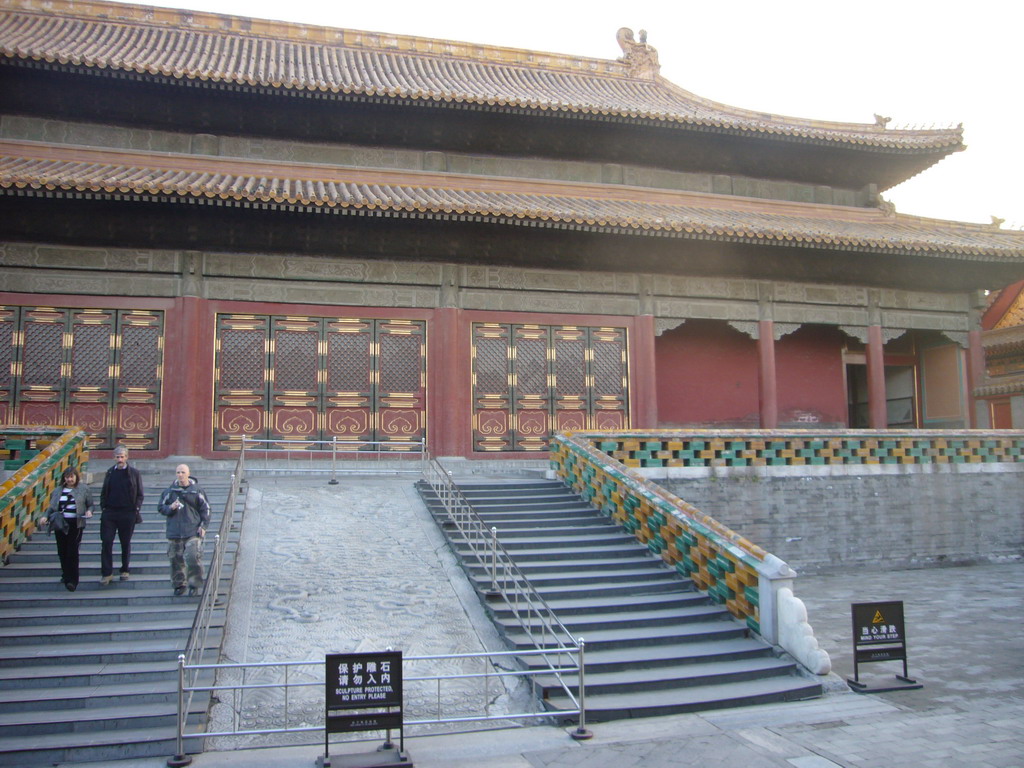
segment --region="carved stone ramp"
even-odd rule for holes
[[[487,527],[495,527],[501,544],[572,635],[585,641],[586,708],[589,721],[669,714],[818,697],[822,686],[810,676],[802,676],[793,660],[779,654],[734,617],[657,558],[618,525],[594,509],[558,481],[461,482],[457,485]],[[428,486],[420,484],[418,489],[482,597],[491,586],[488,570],[471,559],[456,530],[443,526],[446,514]],[[502,601],[483,599],[494,622],[514,650],[535,647]],[[535,686],[546,707],[552,710],[575,708],[554,675],[537,676]],[[521,658],[524,667],[543,668],[543,662],[535,655]],[[576,675],[561,675],[571,691],[579,693]]]
[[[131,574],[128,581],[119,581],[120,549],[115,540],[113,584],[100,587],[99,513],[88,522],[81,547],[80,584],[75,592],[67,592],[60,582],[60,567],[53,538],[39,531],[0,570],[0,764],[25,765],[114,760],[131,757],[174,755],[177,714],[177,658],[185,649],[198,604],[198,597],[173,596],[166,553],[165,520],[155,509],[161,492],[173,479],[174,466],[165,463],[142,473],[147,495],[142,510],[144,522],[137,526],[132,540]],[[218,531],[229,488],[228,473],[202,474],[194,469],[209,497],[213,520],[204,554],[208,561],[213,553],[212,535]],[[190,724],[205,719],[209,698],[196,693],[189,715]],[[215,617],[207,643],[219,647],[224,617],[222,608]],[[230,577],[235,541],[229,543],[223,573]],[[99,485],[93,485],[93,498],[98,498]],[[244,495],[236,503],[244,506]]]

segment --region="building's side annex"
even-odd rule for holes
[[[985,291],[1007,285],[1024,275],[1024,235],[998,228],[901,216],[880,195],[963,147],[961,129],[911,130],[787,118],[728,107],[690,94],[659,76],[655,49],[620,30],[621,59],[605,60],[138,6],[75,0],[2,0],[0,15],[0,423],[81,423],[101,451],[120,441],[153,455],[217,455],[245,434],[283,440],[399,440],[426,437],[438,455],[537,457],[552,429],[676,426],[989,426],[993,411],[974,399],[985,359],[980,333]]]

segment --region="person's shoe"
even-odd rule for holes
[[[128,581],[130,577],[130,572],[126,571],[122,571],[121,573],[120,571],[120,581]]]
[[[101,586],[108,586],[112,583],[113,575],[101,576],[100,583]]]
[[[190,597],[194,596],[198,594],[198,588],[191,585],[188,589],[188,594]]]
[[[174,588],[173,592],[175,596],[179,596],[185,593],[185,586],[178,586]]]
[[[65,582],[65,588],[70,592],[74,592],[77,588],[77,583],[71,582]]]

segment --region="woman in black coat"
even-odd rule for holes
[[[88,486],[81,483],[80,473],[73,467],[69,467],[63,473],[61,485],[53,491],[48,506],[45,511],[45,520],[55,537],[62,571],[62,582],[68,591],[76,591],[79,581],[79,550],[87,518],[92,517],[92,499]]]

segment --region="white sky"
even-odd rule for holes
[[[363,30],[423,36],[608,59],[621,56],[614,34],[622,26],[648,30],[648,42],[658,50],[663,77],[700,96],[738,107],[814,119],[874,123],[873,113],[891,117],[893,127],[964,125],[967,150],[950,156],[919,176],[885,193],[900,213],[987,223],[991,214],[1007,220],[1003,227],[1024,228],[1024,99],[1021,94],[1024,4],[1013,0],[975,0],[965,3],[906,0],[855,2],[845,0],[653,0],[570,2],[563,0],[518,0],[514,2],[376,0],[159,0],[150,4]]]

